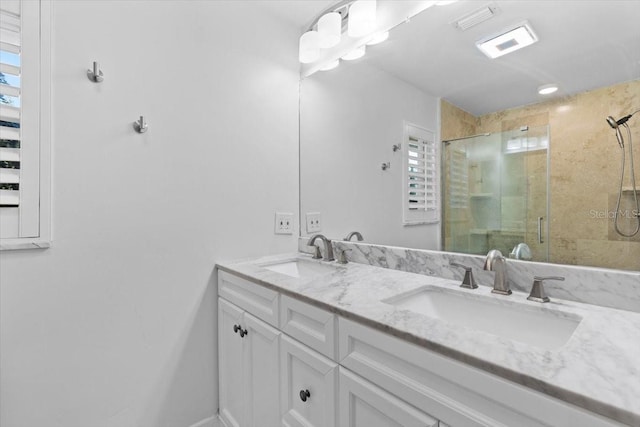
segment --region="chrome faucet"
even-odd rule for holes
[[[323,241],[325,250],[323,259],[326,261],[332,261],[335,259],[334,257],[332,245],[331,240],[320,234],[312,236],[309,240],[307,244],[308,246],[317,247],[314,242],[318,239],[321,239]],[[317,255],[317,248],[316,253]]]
[[[495,249],[490,251],[487,255],[484,266],[484,270],[493,271],[495,272],[494,286],[492,292],[497,294],[508,295],[512,293],[509,286],[506,267],[506,260],[500,251]]]
[[[342,240],[347,241],[351,241],[351,240],[354,236],[356,237],[358,241],[363,241],[363,237],[361,233],[357,231],[352,231]]]

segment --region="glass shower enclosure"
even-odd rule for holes
[[[549,197],[549,126],[525,127],[519,129],[497,133],[477,135],[443,142],[442,153],[443,235],[443,247],[445,251],[475,254],[485,254],[491,249],[498,249],[507,257],[544,262],[548,261]]]

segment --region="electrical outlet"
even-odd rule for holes
[[[306,228],[308,233],[314,233],[322,231],[321,220],[321,214],[318,212],[310,212],[306,214]]]
[[[275,234],[293,234],[293,213],[288,213],[276,212],[275,217]]]

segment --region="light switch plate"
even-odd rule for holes
[[[310,212],[306,214],[306,227],[307,233],[316,233],[322,231],[321,216],[320,212]]]
[[[293,213],[277,212],[275,214],[275,234],[282,234],[289,235],[293,234]]]

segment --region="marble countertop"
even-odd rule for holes
[[[459,281],[354,263],[343,265],[313,260],[305,254],[284,254],[280,255],[218,263],[218,268],[351,319],[383,331],[499,376],[628,425],[640,426],[640,314],[633,312],[556,299],[544,305],[526,300],[527,294],[515,291],[510,297],[491,294],[489,286],[481,286],[473,291],[459,288]],[[554,311],[561,316],[580,316],[582,320],[567,343],[557,349],[549,350],[466,327],[453,325],[443,321],[383,303],[383,300],[427,286],[444,290],[449,289],[495,299],[499,302],[513,301],[539,309]],[[265,269],[266,265],[298,258],[332,266],[336,269],[318,277],[297,278]]]

